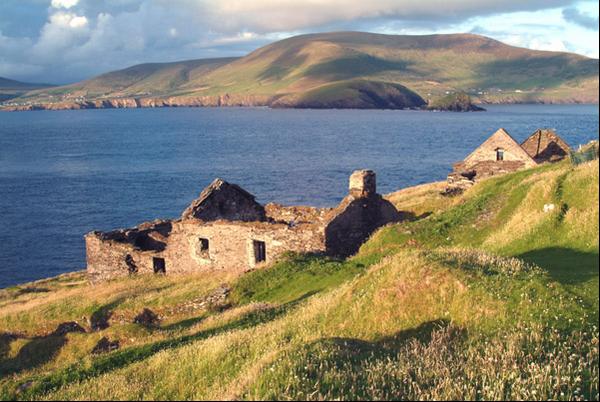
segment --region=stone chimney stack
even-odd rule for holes
[[[350,195],[358,198],[376,194],[376,174],[371,170],[358,170],[354,171],[350,177],[349,184],[349,191]]]

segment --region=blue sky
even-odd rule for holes
[[[485,35],[513,45],[542,50],[570,51],[598,59],[598,1],[536,0],[531,1],[507,0],[296,0],[0,0],[0,76],[33,82],[67,83],[87,78],[100,73],[144,62],[172,61],[195,58],[233,56],[243,55],[262,45],[300,33],[342,30],[356,30],[394,34],[417,34],[469,32]]]

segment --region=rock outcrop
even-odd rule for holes
[[[439,111],[466,112],[473,111],[485,111],[485,109],[474,104],[470,96],[462,91],[458,93],[449,94],[446,96],[432,101],[427,108],[428,110]]]

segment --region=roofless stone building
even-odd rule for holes
[[[516,171],[521,169],[533,167],[546,162],[557,162],[565,158],[570,152],[570,146],[552,130],[544,129],[537,130],[520,145],[505,129],[500,128],[462,161],[453,165],[453,171],[448,177],[448,184],[452,187],[464,187],[470,185],[477,180],[492,176]]]
[[[274,262],[286,252],[319,253],[343,257],[356,253],[364,241],[378,228],[401,219],[401,215],[392,204],[382,198],[376,191],[376,176],[372,170],[355,171],[350,178],[349,193],[336,208],[319,208],[300,206],[287,207],[272,203],[264,206],[258,203],[253,195],[236,185],[217,179],[204,189],[198,198],[192,202],[179,219],[148,222],[134,228],[103,232],[94,231],[85,236],[88,274],[93,282],[139,273],[182,273],[206,270],[229,270],[241,273]]]

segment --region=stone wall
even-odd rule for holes
[[[204,222],[194,219],[172,221],[172,229],[166,241],[165,247],[152,249],[143,249],[137,246],[133,240],[116,239],[116,236],[93,232],[86,236],[87,269],[91,280],[95,282],[138,273],[155,273],[154,259],[159,258],[164,260],[166,273],[188,273],[206,270],[224,269],[241,273],[248,270],[272,263],[287,252],[312,253],[325,251],[323,229],[322,225],[306,224],[291,225],[263,222],[233,222],[222,220],[210,222]],[[265,249],[265,261],[256,263],[254,241],[263,242]]]
[[[159,256],[163,253],[159,251],[144,251],[135,247],[130,243],[125,243],[112,240],[103,239],[96,233],[91,233],[85,236],[87,265],[87,271],[89,279],[93,282],[105,281],[117,277],[140,273],[150,273],[154,272],[153,265],[153,256]]]
[[[179,264],[177,270],[192,271],[199,269],[226,269],[232,271],[242,272],[256,267],[274,262],[285,252],[324,252],[323,230],[318,226],[309,224],[301,224],[293,226],[263,222],[251,222],[247,223],[239,222],[217,221],[204,224],[194,220],[184,220],[174,225],[174,229],[165,253],[167,262],[174,266]],[[262,263],[256,263],[254,252],[254,241],[264,242],[266,249],[266,260]],[[209,245],[208,250],[203,251],[199,249],[201,239],[207,239]]]
[[[293,225],[303,223],[322,223],[327,215],[331,210],[331,208],[319,208],[307,206],[285,206],[275,203],[270,203],[265,205],[266,214],[268,219],[275,222],[286,223]]]
[[[483,161],[478,163],[472,164],[468,166],[464,164],[454,164],[454,170],[448,177],[449,183],[457,183],[461,180],[468,180],[472,182],[486,178],[499,175],[517,171],[527,167],[525,163],[521,161],[503,161]]]
[[[355,197],[364,197],[369,195],[376,194],[376,176],[374,172],[370,170],[358,170],[353,172],[349,180],[349,194]]]
[[[352,195],[348,195],[337,208],[332,211],[330,220],[325,229],[326,249],[328,254],[340,257],[347,257],[356,253],[360,247],[370,236],[377,229],[387,224],[400,221],[402,216],[393,205],[378,194],[371,194],[364,197],[356,197]]]

